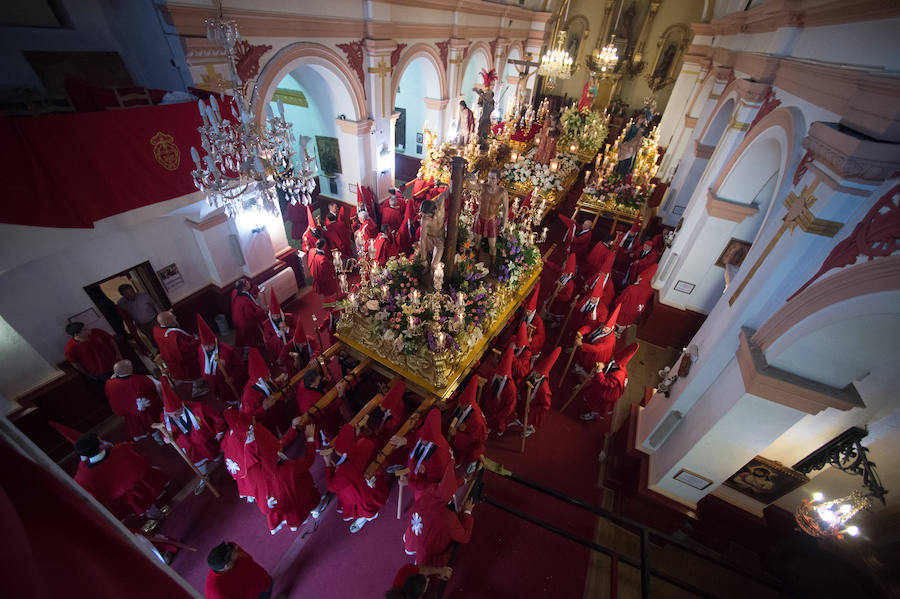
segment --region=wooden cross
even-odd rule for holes
[[[383,117],[387,117],[386,95],[385,82],[385,77],[392,73],[392,67],[385,63],[384,58],[380,57],[378,65],[375,67],[368,67],[368,73],[379,75],[381,82],[381,96]]]
[[[521,91],[517,88],[517,101],[520,100],[524,103],[524,92],[529,74],[532,67],[538,68],[541,63],[530,60],[532,55],[528,54],[525,60],[515,59],[509,59],[506,63],[525,68],[522,72],[517,69]]]
[[[784,204],[788,211],[783,218],[783,223],[729,300],[729,305],[733,305],[743,290],[786,231],[791,235],[797,226],[804,232],[827,237],[834,237],[841,228],[843,223],[816,218],[809,209],[818,199],[813,195],[821,179],[817,176],[812,183],[804,187],[799,196],[792,192],[784,199]]]

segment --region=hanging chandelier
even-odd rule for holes
[[[208,104],[200,99],[198,104],[203,123],[198,129],[201,135],[202,159],[196,148],[190,148],[196,167],[192,174],[197,189],[203,192],[210,205],[216,208],[222,207],[230,218],[242,212],[257,210],[279,215],[278,196],[279,190],[291,204],[309,204],[315,187],[313,164],[306,158],[299,167],[294,164],[295,140],[291,123],[285,120],[283,103],[278,99],[278,116],[274,115],[270,105],[266,104],[267,120],[261,125],[256,123],[236,67],[237,59],[235,48],[240,39],[235,20],[223,18],[219,3],[219,16],[205,20],[208,38],[224,47],[231,78],[232,96],[220,96],[223,104],[221,109],[215,97],[210,97]],[[233,120],[224,114],[229,106]]]
[[[595,51],[592,57],[592,66],[601,76],[611,73],[615,68],[619,60],[615,43],[615,35],[612,35],[609,43],[600,49]]]
[[[571,77],[572,71],[573,59],[565,48],[566,31],[559,31],[555,47],[547,51],[542,57],[538,73],[546,77],[565,79]]]
[[[870,507],[872,501],[858,490],[854,490],[847,497],[825,501],[822,493],[814,493],[812,501],[804,499],[795,512],[795,520],[803,531],[812,536],[821,537],[836,537],[841,540],[845,535],[855,536],[859,534],[859,527],[847,523],[861,510]]]

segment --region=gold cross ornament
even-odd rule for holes
[[[215,70],[211,64],[206,64],[206,73],[201,76],[201,80],[198,86],[201,89],[209,91],[220,92],[225,84],[223,77],[217,72]]]
[[[734,304],[746,286],[785,232],[792,234],[795,228],[799,226],[802,231],[816,235],[828,237],[834,237],[841,228],[843,223],[816,218],[809,209],[818,199],[813,195],[820,181],[818,176],[812,183],[804,187],[799,196],[792,192],[784,199],[784,204],[787,209],[787,213],[783,218],[783,223],[729,300],[729,306]]]
[[[392,67],[385,63],[384,58],[381,57],[377,66],[368,68],[368,73],[379,75],[381,82],[381,96],[383,117],[387,117],[386,95],[385,82],[385,76],[392,73]]]

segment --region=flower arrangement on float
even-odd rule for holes
[[[613,173],[611,173],[599,181],[586,185],[583,190],[583,194],[589,196],[599,203],[610,201],[618,205],[638,210],[644,205],[654,189],[656,185],[648,185],[634,184],[632,173],[622,177]]]
[[[586,109],[580,110],[573,105],[564,111],[560,118],[561,131],[559,139],[559,145],[566,147],[576,146],[577,150],[580,154],[594,154],[600,150],[608,134],[608,116]]]
[[[534,158],[536,150],[532,149],[527,155],[505,165],[502,174],[504,181],[518,187],[527,188],[525,193],[532,188],[543,192],[560,191],[564,190],[564,183],[569,176],[577,170],[578,164],[576,157],[568,153],[558,154],[555,160],[546,165],[536,162]]]
[[[424,150],[424,157],[421,161],[421,166],[417,174],[427,181],[432,179],[439,182],[445,183],[449,183],[450,175],[450,165],[452,157],[451,146],[448,142],[437,146],[436,143],[436,134],[428,129],[426,124],[423,131],[423,138],[425,143]]]

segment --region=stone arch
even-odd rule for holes
[[[490,47],[485,41],[476,41],[469,48],[465,58],[457,75],[457,89],[459,89],[460,94],[464,95],[466,91],[461,88],[465,77],[467,70],[477,54],[482,54],[485,60],[488,69],[493,68],[493,58],[491,55]]]
[[[727,127],[736,108],[739,101],[739,96],[736,88],[737,84],[737,80],[735,80],[723,90],[718,102],[697,138],[702,145],[716,145]]]
[[[696,94],[690,103],[686,114],[690,117],[694,118],[698,118],[704,104],[708,98],[710,92],[715,82],[714,71],[710,67]]]
[[[438,51],[432,45],[425,43],[417,43],[406,49],[401,56],[393,72],[392,79],[391,106],[395,105],[397,91],[404,72],[409,65],[411,63],[418,58],[425,58],[434,68],[437,75],[439,86],[439,97],[434,99],[446,99],[448,96],[448,89],[447,74]]]
[[[335,76],[344,88],[344,92],[350,97],[355,113],[347,116],[349,120],[358,121],[368,119],[364,88],[357,75],[351,69],[343,58],[332,49],[320,44],[309,42],[298,42],[281,48],[263,67],[255,85],[252,103],[252,108],[257,121],[261,124],[265,119],[265,110],[260,106],[272,96],[279,82],[291,72],[301,66],[312,66],[321,68]]]

